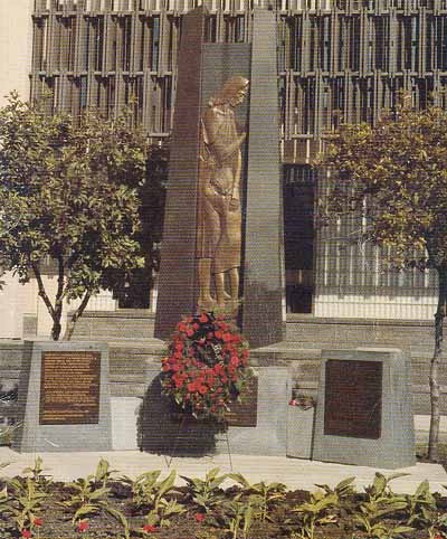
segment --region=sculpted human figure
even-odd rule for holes
[[[211,99],[201,121],[201,145],[199,169],[198,242],[197,249],[199,281],[199,307],[205,310],[212,309],[215,305],[224,306],[225,302],[237,302],[238,298],[241,243],[241,224],[240,185],[242,164],[241,147],[246,137],[245,133],[239,130],[236,122],[234,110],[244,99],[247,93],[249,81],[241,76],[230,77],[219,93]],[[213,281],[215,286],[216,298],[211,295]]]

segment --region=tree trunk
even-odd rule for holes
[[[53,320],[53,324],[51,332],[51,336],[54,341],[58,341],[59,340],[62,327],[60,321],[61,320]]]
[[[56,341],[59,339],[61,331],[61,326],[60,321],[61,315],[61,311],[56,310],[53,306],[46,292],[43,281],[38,264],[32,264],[32,269],[36,279],[38,286],[38,294],[43,301],[53,321],[53,326],[51,331],[51,335],[52,339]]]
[[[438,286],[438,303],[437,310],[435,314],[435,347],[430,366],[429,380],[431,413],[430,420],[428,455],[429,460],[436,462],[439,458],[438,452],[440,421],[440,387],[438,377],[439,366],[442,353],[443,333],[443,323],[446,315],[447,293],[447,267],[442,266],[437,268],[439,285]]]
[[[74,332],[75,326],[77,321],[82,315],[89,301],[91,296],[91,292],[86,292],[86,293],[79,306],[73,314],[70,319],[65,337],[65,340],[70,340]]]

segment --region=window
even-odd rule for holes
[[[159,60],[160,38],[160,20],[159,16],[154,16],[150,21],[150,28],[151,32],[150,37],[150,51],[149,66],[152,71],[157,71],[159,66]]]

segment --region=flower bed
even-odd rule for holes
[[[107,461],[100,459],[96,473],[69,483],[53,482],[49,476],[44,474],[41,460],[37,459],[34,468],[24,470],[24,476],[2,480],[3,486],[0,497],[0,538],[5,539],[19,538],[58,539],[140,539],[144,538],[177,539],[370,539],[394,538],[423,539],[445,539],[447,535],[447,498],[430,492],[429,484],[423,482],[412,496],[395,494],[392,489],[392,478],[377,473],[372,484],[359,493],[354,489],[354,478],[346,479],[333,488],[323,485],[313,493],[302,491],[290,491],[281,483],[251,483],[239,473],[223,474],[217,468],[200,478],[183,478],[187,486],[176,486],[176,475],[174,471],[165,476],[159,471],[148,471],[135,478],[119,476],[117,471],[111,470]]]

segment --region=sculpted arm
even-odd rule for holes
[[[205,113],[203,117],[203,122],[206,135],[206,142],[210,151],[220,165],[234,158],[239,152],[239,150],[246,137],[245,133],[236,136],[235,140],[228,142],[222,134],[223,124],[223,119],[219,117],[219,112],[212,108],[209,108]]]

